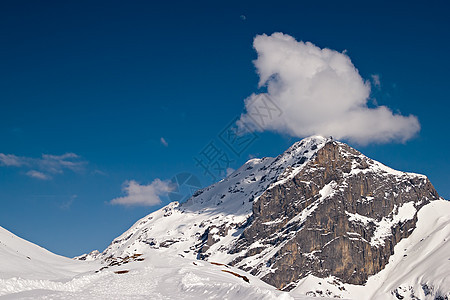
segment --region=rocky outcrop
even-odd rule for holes
[[[423,176],[395,171],[373,161],[347,145],[330,140],[295,177],[268,189],[254,203],[251,223],[242,233],[231,253],[241,253],[230,263],[261,277],[264,281],[277,287],[289,290],[295,282],[309,274],[321,277],[335,276],[345,283],[363,284],[369,276],[378,272],[387,264],[395,246],[401,239],[410,235],[417,221],[417,211],[431,200],[440,198],[427,178]]]

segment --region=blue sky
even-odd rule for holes
[[[299,138],[284,132],[258,131],[245,148],[234,152],[223,143],[220,134],[244,112],[244,99],[265,89],[258,87],[259,78],[253,62],[258,56],[252,44],[256,35],[282,32],[300,41],[309,41],[318,47],[333,49],[348,56],[363,79],[371,80],[373,74],[379,76],[380,86],[372,80],[371,99],[376,99],[376,105],[386,105],[395,113],[417,116],[422,130],[406,143],[351,144],[368,156],[400,170],[426,174],[443,198],[450,198],[449,175],[448,72],[450,68],[449,7],[445,2],[414,3],[403,1],[366,3],[355,1],[315,3],[311,1],[245,2],[164,3],[109,1],[75,1],[64,3],[57,1],[15,1],[0,3],[0,105],[0,153],[3,159],[0,168],[0,225],[29,240],[59,254],[73,256],[96,249],[102,250],[115,238],[140,218],[168,203],[171,198],[161,197],[162,203],[151,206],[112,205],[111,200],[126,196],[127,188],[147,186],[159,179],[164,182],[183,172],[191,173],[206,187],[212,180],[194,161],[211,142],[230,158],[229,167],[235,169],[251,157],[277,156]],[[152,192],[161,188],[156,184],[150,187]]]

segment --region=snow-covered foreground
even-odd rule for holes
[[[84,264],[94,270],[82,273],[70,278],[62,276],[60,280],[36,279],[29,279],[14,277],[6,279],[0,279],[0,296],[5,299],[294,299],[287,293],[279,291],[254,277],[234,268],[202,261],[194,261],[179,257],[168,257],[162,252],[155,250],[144,256],[144,261],[135,261],[118,266],[113,266],[96,273],[92,271],[101,267],[98,263],[86,262]],[[245,276],[248,282],[235,274]],[[68,270],[75,265],[68,264]],[[7,274],[1,271],[3,278]],[[308,299],[308,297],[301,297],[298,299]],[[18,270],[22,267],[18,265]]]
[[[106,266],[98,261],[78,261],[56,255],[36,245],[22,239],[0,227],[0,298],[5,299],[293,299],[286,293],[278,291],[273,287],[250,275],[237,269],[225,266],[173,256],[168,257],[166,253],[156,250],[152,250],[135,261],[117,266],[111,266],[100,271],[95,272]],[[234,274],[245,276],[248,282]],[[303,296],[299,299],[308,299]]]

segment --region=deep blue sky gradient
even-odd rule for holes
[[[121,187],[124,181],[133,179],[145,185],[156,178],[169,179],[179,172],[193,172],[206,186],[210,181],[195,164],[193,158],[211,141],[216,141],[221,130],[243,111],[243,100],[257,90],[258,79],[252,61],[257,57],[251,43],[255,35],[280,31],[320,46],[347,52],[364,79],[369,79],[371,74],[380,74],[381,88],[372,94],[378,103],[406,115],[413,114],[418,116],[422,129],[418,136],[405,144],[357,146],[363,153],[396,169],[426,174],[442,196],[450,199],[449,172],[449,91],[450,11],[448,2],[376,1],[367,2],[355,1],[293,1],[159,2],[141,1],[1,1],[0,6],[0,153],[39,158],[43,153],[59,155],[69,152],[78,154],[89,163],[83,172],[66,171],[46,181],[26,177],[22,168],[0,167],[0,225],[27,239],[62,255],[73,256],[96,249],[102,250],[115,238],[141,217],[160,207],[125,207],[108,205],[109,201],[122,195]],[[235,156],[232,167],[237,168],[251,156],[276,156],[298,139],[264,132],[241,156]],[[168,141],[168,148],[159,142],[162,136]]]

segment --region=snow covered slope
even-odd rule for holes
[[[0,279],[12,277],[19,277],[29,279],[54,279],[64,277],[70,277],[89,268],[89,266],[78,261],[75,261],[52,253],[34,244],[20,238],[0,226]]]
[[[75,260],[56,255],[34,244],[20,238],[0,227],[0,298],[5,299],[147,299],[228,299],[293,299],[288,294],[279,291],[255,277],[230,266],[214,264],[167,255],[163,252],[155,250],[147,251],[147,255],[137,255],[136,259],[128,261],[124,260],[106,266],[97,261]],[[308,299],[308,297],[301,296],[297,299]]]
[[[253,276],[229,266],[213,264],[173,256],[169,256],[162,252],[154,250],[148,251],[146,255],[140,255],[139,259],[103,266],[97,262],[77,261],[55,255],[33,244],[19,238],[6,230],[1,229],[0,236],[1,245],[0,254],[0,298],[5,299],[156,299],[251,299],[294,299],[286,293],[278,291],[273,287]],[[308,297],[301,296],[296,299],[308,299]]]

